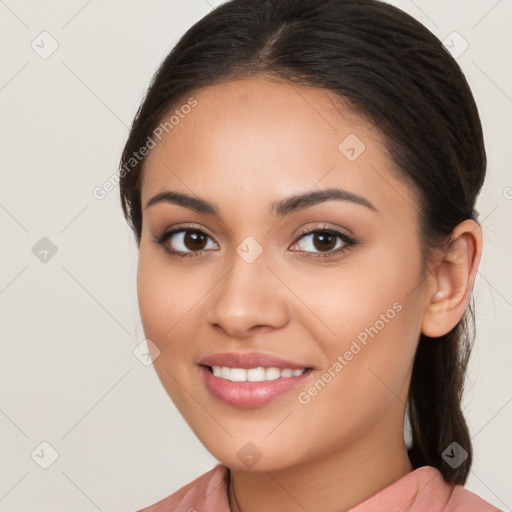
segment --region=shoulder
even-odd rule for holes
[[[502,512],[498,508],[492,505],[461,485],[453,485],[446,482],[438,469],[431,466],[423,466],[413,471],[354,508],[349,512],[377,512],[383,510],[398,510],[405,512]]]
[[[229,512],[229,506],[227,496],[227,467],[219,463],[215,467],[184,486],[169,496],[150,506],[140,510],[137,512],[199,512],[203,510],[215,510],[218,512]]]
[[[463,512],[470,510],[473,512],[501,512],[499,509],[483,499],[476,494],[470,491],[461,485],[458,485],[453,488],[445,508],[446,512]]]
[[[411,474],[412,477],[415,473],[418,477],[418,481],[424,485],[423,490],[418,489],[418,502],[425,502],[434,499],[437,503],[441,512],[466,512],[470,510],[472,512],[500,512],[500,510],[463,486],[459,485],[448,484],[444,479],[440,471],[436,468],[429,466],[425,466],[420,468]]]

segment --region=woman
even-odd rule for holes
[[[231,0],[211,12],[186,33],[159,68],[135,119],[121,159],[122,209],[135,234],[139,250],[137,285],[141,318],[156,371],[169,396],[204,446],[222,463],[144,512],[180,510],[251,511],[498,510],[463,487],[472,463],[471,439],[461,408],[461,395],[470,346],[471,292],[482,252],[482,234],[474,205],[485,176],[486,160],[479,115],[467,82],[457,64],[432,33],[398,8],[373,0]],[[404,418],[410,426],[410,443],[404,439]]]

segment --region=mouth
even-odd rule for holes
[[[286,395],[300,387],[315,373],[311,367],[297,369],[270,367],[238,368],[219,366],[212,366],[200,364],[199,367],[206,387],[212,396],[223,403],[238,408],[253,408],[260,407]]]

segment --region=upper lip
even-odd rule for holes
[[[288,368],[293,370],[298,369],[311,368],[307,365],[291,361],[285,359],[271,354],[259,352],[247,352],[243,353],[231,352],[224,352],[210,355],[200,360],[198,364],[208,366],[214,366],[249,369],[259,367],[274,367],[282,369]]]

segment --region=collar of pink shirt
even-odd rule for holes
[[[454,486],[447,484],[438,470],[430,466],[423,466],[413,471],[363,502],[353,508],[348,512],[495,512],[500,512],[500,510],[460,485]],[[230,512],[227,492],[228,474],[227,467],[221,463],[162,500],[137,512]]]

